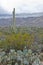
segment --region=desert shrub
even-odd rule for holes
[[[3,40],[0,40],[0,47],[3,48],[8,48],[9,46],[9,48],[22,49],[26,46],[29,48],[31,45],[32,44],[38,40],[37,44],[38,43],[43,43],[43,31],[41,29],[35,28],[37,29],[33,28],[29,28],[29,31],[27,27],[26,29],[24,28],[22,29],[21,27],[20,29],[18,28],[19,31],[16,33],[9,31],[11,32],[7,33],[9,32],[3,33],[3,30],[1,33],[0,31],[0,36],[4,36],[3,35],[5,36],[5,40],[1,41]],[[30,30],[31,29],[33,30]],[[24,30],[26,31],[23,31]],[[4,32],[5,32],[6,31],[4,31]]]
[[[26,33],[22,34],[23,33],[19,33],[15,34],[17,33],[13,33],[9,35],[7,34],[5,37],[6,39],[0,42],[0,47],[2,47],[7,48],[7,47],[19,49],[23,49],[25,47],[23,46],[28,46],[33,43],[34,38],[33,34]]]

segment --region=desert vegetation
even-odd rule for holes
[[[4,47],[8,48],[6,47],[18,49],[23,49],[25,45],[26,46],[29,48],[30,48],[33,43],[34,45],[37,44],[37,45],[40,44],[38,45],[42,44],[43,46],[43,28],[39,28],[33,27],[30,28],[26,27],[19,27],[18,29],[17,27],[17,32],[15,34],[12,29],[10,30],[9,31],[6,27],[3,31],[3,29],[0,29],[0,48],[6,48]]]
[[[18,65],[20,63],[20,65],[22,64],[22,65],[32,65],[33,64],[33,61],[36,62],[36,60],[40,63],[40,61],[43,61],[43,28],[37,28],[37,27],[17,27],[17,32],[16,33],[13,31],[14,30],[9,27],[9,29],[7,27],[6,28],[2,28],[0,27],[0,62],[1,64],[6,65],[9,64],[9,65]],[[14,59],[11,59],[11,57],[13,58],[14,57]],[[1,56],[1,52],[3,55]],[[18,62],[17,59],[19,59]],[[36,59],[35,61],[34,61],[34,59]],[[26,64],[25,64],[25,61],[26,61]],[[7,60],[5,61],[5,59]],[[15,62],[13,63],[13,61]],[[21,63],[22,61],[23,63]],[[10,60],[9,57],[10,57]],[[38,56],[38,59],[37,59]],[[4,58],[4,61],[3,61]],[[15,58],[15,57],[17,57]],[[19,60],[21,60],[19,61]],[[4,64],[4,63],[6,63]],[[11,56],[11,57],[10,56]],[[22,56],[22,57],[21,56]],[[1,59],[2,59],[2,60]],[[9,59],[9,60],[8,59]],[[8,63],[7,62],[8,62]],[[37,64],[36,65],[37,65]],[[41,64],[40,65],[41,65]]]

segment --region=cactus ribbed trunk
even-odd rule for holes
[[[15,14],[15,7],[13,10],[13,31],[16,32],[16,25]]]

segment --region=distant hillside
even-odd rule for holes
[[[40,13],[24,13],[16,14],[16,17],[25,17],[23,18],[28,17],[38,17],[43,16],[43,12],[38,12]]]
[[[39,16],[41,17],[33,17],[21,18],[17,18],[16,21],[17,26],[27,26],[32,27],[30,26],[35,27],[33,26],[39,27],[43,27],[43,16]]]
[[[17,17],[16,20],[16,26],[24,26],[35,27],[33,26],[39,27],[43,27],[43,16],[39,16],[41,17],[26,17],[28,18],[21,17]],[[0,22],[0,26],[8,26],[12,24],[12,18],[7,18],[3,19],[5,18],[2,19],[1,17]]]
[[[34,13],[28,14],[30,13],[24,13],[16,14],[16,26],[24,26],[35,27],[33,26],[39,27],[43,27],[43,12],[39,13]],[[12,23],[12,14],[0,14],[0,26],[10,26]],[[4,12],[5,12],[5,11],[4,10]]]

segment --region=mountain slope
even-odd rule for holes
[[[16,26],[24,26],[35,27],[35,26],[38,27],[43,27],[43,16],[39,16],[41,17],[33,17],[21,18],[16,18]],[[4,19],[0,19],[0,26],[7,26],[11,25],[13,21],[12,22],[12,18],[4,18],[6,19],[2,18]]]
[[[39,27],[43,27],[43,16],[39,16],[41,17],[33,17],[21,18],[17,18],[16,20],[16,24],[19,26],[27,26],[32,27],[30,26],[35,27],[33,26]]]

